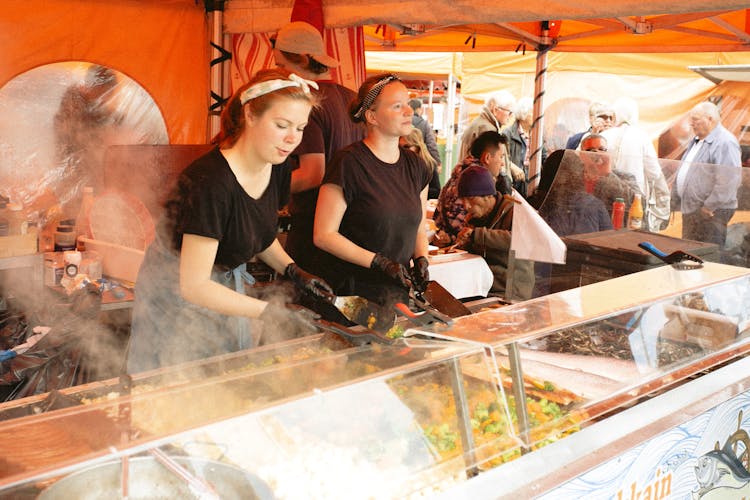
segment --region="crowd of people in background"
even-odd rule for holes
[[[276,70],[260,72],[232,97],[222,115],[222,128],[214,149],[187,168],[170,200],[156,243],[149,248],[138,282],[129,360],[131,372],[215,354],[264,342],[247,321],[253,318],[281,323],[298,314],[268,299],[245,296],[243,286],[249,279],[242,265],[253,257],[265,262],[297,288],[297,300],[329,319],[346,325],[348,321],[333,306],[337,295],[357,295],[384,305],[408,302],[411,291],[423,292],[429,281],[428,246],[461,248],[486,258],[495,278],[490,293],[514,300],[531,298],[535,284],[534,263],[514,259],[510,250],[511,232],[525,229],[513,226],[513,211],[524,197],[560,236],[615,229],[613,205],[643,205],[643,230],[664,230],[674,209],[682,213],[684,237],[724,245],[728,223],[737,207],[737,192],[741,178],[740,148],[737,139],[721,125],[718,106],[709,102],[697,104],[689,114],[694,138],[688,146],[670,188],[651,141],[638,124],[638,104],[624,97],[611,104],[592,102],[589,111],[590,127],[570,137],[564,151],[539,151],[543,164],[537,189],[531,172],[533,100],[502,90],[488,96],[479,115],[466,128],[460,139],[460,158],[444,186],[440,186],[441,161],[434,130],[422,114],[422,99],[413,97],[397,75],[383,74],[368,78],[356,93],[330,80],[330,70],[339,63],[326,52],[320,32],[306,22],[290,22],[273,39]],[[276,211],[290,198],[291,229],[283,246],[276,237]],[[426,230],[427,199],[437,199],[434,220],[438,230],[429,242]],[[194,348],[176,356],[172,343],[190,341]]]
[[[611,217],[614,200],[623,198],[626,212],[637,198],[644,210],[640,230],[659,231],[666,229],[676,210],[683,215],[683,238],[718,244],[721,249],[726,243],[727,225],[738,205],[738,192],[741,182],[741,150],[737,139],[721,125],[719,106],[710,102],[699,103],[690,111],[690,124],[694,137],[683,154],[677,172],[667,172],[677,180],[669,182],[651,140],[639,124],[638,104],[632,98],[622,97],[612,103],[594,102],[589,106],[589,128],[569,136],[565,150],[576,153],[567,155],[553,153],[547,162],[547,151],[541,150],[542,166],[539,192],[533,193],[528,189],[530,144],[529,139],[532,105],[531,99],[525,97],[516,101],[512,94],[503,90],[488,96],[479,115],[467,126],[461,137],[461,159],[456,168],[460,170],[471,154],[471,143],[484,131],[494,131],[506,137],[507,166],[513,190],[530,201],[542,213],[555,218],[547,220],[561,231],[560,235],[573,234],[604,227],[599,209],[581,219],[580,207],[572,212],[558,207],[571,207],[570,199],[588,199],[582,195],[588,193],[601,201]],[[438,229],[450,232],[450,226],[437,216]],[[565,176],[580,178],[580,183],[566,182]],[[579,213],[565,222],[561,220],[561,215]],[[555,176],[561,179],[552,188]],[[689,176],[690,166],[698,164]],[[559,169],[562,159],[567,166]],[[684,199],[685,184],[689,186]],[[558,191],[547,199],[551,191]]]

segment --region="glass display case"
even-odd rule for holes
[[[488,308],[444,325],[438,324],[407,330],[405,339],[392,345],[345,346],[305,357],[273,352],[289,346],[267,347],[179,367],[190,376],[178,379],[170,369],[143,375],[128,391],[82,398],[74,406],[8,420],[0,431],[4,445],[0,463],[0,498],[86,498],[87,490],[135,498],[143,488],[175,498],[249,498],[251,490],[258,498],[414,498],[444,491],[460,491],[464,485],[500,470],[511,471],[522,455],[544,454],[548,443],[561,444],[621,411],[657,393],[664,393],[720,364],[726,364],[750,350],[747,335],[750,318],[750,270],[708,262],[701,268],[684,271],[665,266],[508,306]]]
[[[527,404],[527,416],[519,412],[519,434],[529,449],[549,442],[552,428],[562,433],[586,422],[594,421],[647,395],[664,390],[685,379],[733,359],[750,350],[748,335],[750,328],[750,269],[707,262],[701,268],[680,270],[670,266],[663,266],[501,308],[487,310],[455,320],[452,325],[436,325],[424,330],[410,330],[407,334],[419,334],[487,347],[496,361],[503,386],[516,392],[517,399],[558,401],[563,409],[551,419],[539,419],[533,412],[532,403]]]
[[[353,344],[330,332],[317,334],[214,357],[210,361],[200,360],[112,379],[101,380],[24,398],[0,403],[0,421],[52,411],[106,398],[113,399],[117,397],[147,392],[155,389],[187,384],[233,371],[248,371],[290,362],[295,362],[328,355],[335,352],[354,348]]]
[[[0,462],[0,497],[9,498],[86,497],[82,484],[94,489],[89,494],[137,497],[143,481],[154,481],[167,497],[177,498],[190,491],[209,496],[213,488],[220,498],[249,498],[231,489],[236,482],[246,493],[251,486],[259,497],[296,495],[285,490],[316,492],[324,497],[356,486],[391,493],[429,489],[443,478],[466,478],[519,445],[502,388],[492,383],[494,370],[482,348],[452,343],[413,339],[393,345],[364,345],[297,360],[226,369],[226,360],[208,360],[203,363],[207,377],[151,389],[142,384],[125,394],[104,394],[75,406],[6,421],[0,432],[6,443]],[[485,367],[478,377],[464,376],[464,366]]]

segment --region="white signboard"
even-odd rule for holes
[[[748,469],[750,458],[750,391],[739,395],[656,437],[564,484],[539,498],[544,499],[584,499],[647,500],[670,499],[711,500],[723,499],[750,500],[750,473]]]

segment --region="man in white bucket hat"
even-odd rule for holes
[[[293,258],[302,260],[301,266],[308,265],[314,260],[317,250],[312,241],[313,224],[318,192],[328,162],[335,151],[363,138],[364,131],[351,120],[348,113],[348,105],[357,96],[353,91],[332,81],[329,68],[338,67],[340,63],[327,53],[321,33],[311,24],[301,21],[286,23],[273,39],[276,64],[306,79],[314,80],[318,83],[322,106],[313,109],[303,135],[302,141],[293,154],[299,159],[299,167],[291,173],[291,200],[289,207],[291,218],[291,227],[284,247]]]

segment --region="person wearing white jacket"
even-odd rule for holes
[[[613,170],[620,171],[634,176],[640,189],[644,208],[644,229],[652,231],[663,230],[668,224],[670,213],[670,191],[662,170],[653,144],[644,130],[638,126],[638,105],[633,99],[625,97],[617,100],[613,105],[617,125],[601,132],[609,145],[609,153],[612,159]]]

